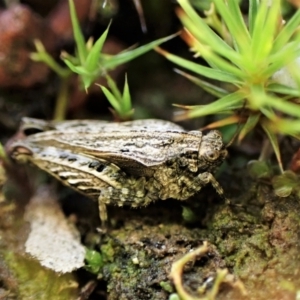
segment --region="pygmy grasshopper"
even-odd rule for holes
[[[26,137],[16,141],[12,144],[9,151],[12,158],[19,162],[29,162],[52,175],[64,184],[89,197],[98,200],[101,221],[105,223],[107,219],[106,204],[122,206],[127,205],[134,207],[145,206],[158,199],[164,200],[170,198],[185,200],[199,191],[204,186],[210,183],[214,187],[218,194],[223,195],[223,190],[212,174],[228,155],[223,143],[221,134],[217,131],[213,130],[204,135],[201,131],[186,131],[176,124],[160,120],[142,120],[120,123],[115,123],[87,120],[80,120],[57,122],[46,121],[28,118],[24,118],[20,129]]]

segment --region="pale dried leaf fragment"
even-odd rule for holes
[[[31,227],[29,235],[25,244],[25,251],[35,258],[38,259],[41,265],[60,273],[67,273],[77,269],[84,265],[85,249],[81,243],[79,233],[74,226],[66,220],[66,218],[52,193],[45,187],[41,187],[32,198],[26,208],[25,216],[25,220],[29,222]]]

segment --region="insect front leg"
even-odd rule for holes
[[[200,173],[198,176],[198,178],[202,184],[203,185],[211,184],[221,198],[223,198],[229,205],[230,201],[225,196],[224,191],[220,184],[219,183],[212,174],[208,172],[203,172],[205,173]]]

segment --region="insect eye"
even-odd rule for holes
[[[213,161],[217,159],[218,159],[219,155],[220,154],[216,151],[207,151],[205,154],[206,158],[211,161]]]

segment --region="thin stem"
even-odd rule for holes
[[[69,94],[69,77],[65,78],[61,78],[61,83],[58,95],[56,101],[54,116],[54,120],[64,120],[65,118],[68,104]]]

